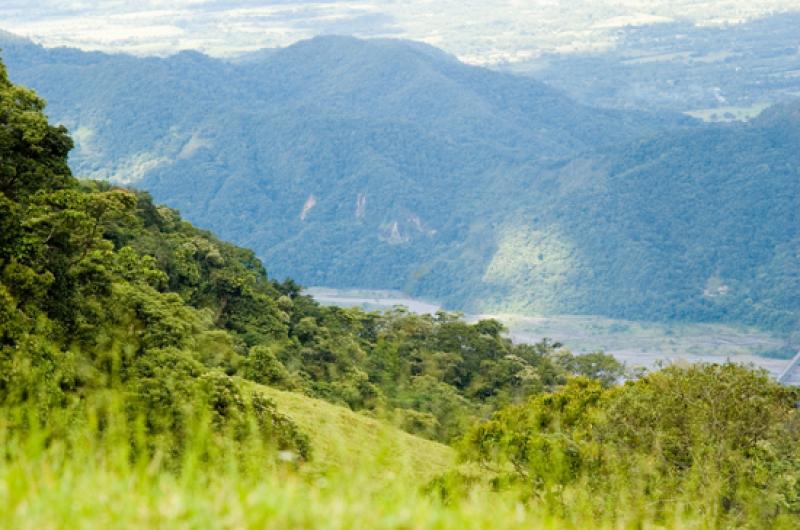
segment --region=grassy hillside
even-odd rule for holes
[[[283,391],[262,385],[257,390],[270,398],[276,405],[277,410],[292,419],[301,431],[307,434],[316,460],[327,469],[333,468],[339,472],[355,469],[370,470],[383,473],[390,469],[396,472],[401,469],[423,482],[446,472],[455,464],[455,454],[451,447],[408,434],[392,427],[385,422],[352,411],[346,408],[300,394]]]
[[[481,475],[470,476],[453,471],[429,480],[447,461],[421,452],[434,449],[435,444],[418,444],[419,467],[412,467],[402,453],[380,451],[383,445],[349,448],[355,458],[341,460],[337,466],[323,468],[272,461],[259,445],[248,445],[244,460],[232,448],[205,454],[196,435],[177,469],[164,469],[159,458],[131,459],[126,438],[112,426],[73,426],[65,437],[82,441],[66,451],[62,436],[50,439],[47,428],[20,436],[0,424],[0,441],[5,449],[0,464],[0,528],[220,528],[388,529],[539,528],[550,529],[613,528],[674,529],[697,528],[796,528],[800,511],[795,478],[798,472],[795,423],[797,393],[778,386],[761,375],[733,366],[674,368],[623,387],[608,389],[585,379],[573,380],[562,389],[500,412],[492,421],[476,425],[461,445],[460,456],[481,466]],[[369,431],[375,425],[299,395],[271,393],[282,407],[323,420],[333,417],[350,428],[321,428],[316,447],[331,433],[344,443],[380,443]],[[729,397],[747,395],[741,403]]]
[[[132,469],[120,463],[102,460],[93,452],[84,450],[66,460],[63,455],[31,452],[0,463],[0,530],[22,530],[88,528],[142,529],[155,528],[166,530],[234,528],[255,530],[297,528],[312,530],[393,530],[409,529],[452,530],[497,528],[562,530],[566,529],[635,527],[646,529],[713,527],[714,517],[672,511],[666,519],[644,506],[621,518],[599,517],[592,513],[590,503],[575,504],[569,514],[558,515],[537,504],[524,506],[516,496],[483,488],[473,491],[471,495],[445,501],[425,492],[422,483],[408,480],[401,468],[377,471],[368,464],[339,473],[309,477],[287,471],[263,468],[255,472],[243,472],[233,467],[213,466],[190,468],[182,475],[155,472],[143,466]],[[772,527],[778,529],[791,528],[792,520]]]

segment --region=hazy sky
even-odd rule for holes
[[[569,52],[613,46],[615,29],[627,24],[654,23],[684,18],[700,24],[715,24],[735,22],[771,13],[800,9],[800,0],[727,0],[711,1],[667,0],[368,0],[361,1],[220,0],[0,0],[0,28],[32,38],[47,45],[69,45],[83,48],[146,54],[169,54],[181,49],[198,49],[214,55],[228,55],[264,47],[285,46],[297,40],[320,34],[349,34],[365,37],[391,36],[425,41],[445,49],[470,62],[486,64],[530,58],[547,51]]]

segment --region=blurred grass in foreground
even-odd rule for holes
[[[177,465],[165,465],[162,450],[143,456],[130,450],[137,433],[128,431],[130,423],[115,420],[114,413],[73,424],[65,438],[54,438],[52,429],[33,426],[24,432],[9,430],[5,412],[0,417],[0,530],[56,529],[228,529],[460,529],[719,528],[718,515],[711,506],[689,498],[675,498],[668,509],[648,503],[646,496],[624,481],[610,483],[607,496],[597,497],[579,484],[559,492],[558,502],[522,495],[519,490],[493,491],[489,484],[454,471],[435,482],[420,477],[418,464],[430,457],[432,475],[438,471],[441,455],[425,453],[425,444],[399,449],[396,441],[377,434],[356,451],[357,459],[335,461],[333,466],[319,460],[311,464],[296,463],[290,454],[280,453],[251,437],[243,447],[199,423],[192,428],[186,448]],[[408,448],[417,450],[415,465],[409,464]],[[776,528],[791,528],[789,520],[783,527],[779,521]],[[274,396],[289,402],[294,396]],[[612,497],[617,506],[606,505]],[[364,429],[356,423],[352,429]],[[313,406],[306,402],[296,406]]]

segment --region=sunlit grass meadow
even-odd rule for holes
[[[4,453],[0,463],[0,530],[69,529],[358,529],[452,529],[721,528],[713,503],[691,498],[674,498],[668,506],[651,504],[638,488],[635,473],[609,485],[603,496],[593,495],[579,485],[532,496],[513,488],[494,491],[490,480],[477,480],[481,470],[458,468],[450,448],[418,439],[398,444],[394,428],[343,409],[299,396],[268,391],[286,413],[305,414],[303,427],[310,436],[315,458],[303,464],[258,442],[234,443],[198,423],[189,433],[188,449],[172,464],[164,457],[168,451],[157,449],[143,457],[131,450],[131,440],[139,436],[111,414],[99,421],[93,416],[71,426],[64,437],[56,438],[54,428],[9,429],[8,414],[0,415],[0,442]],[[330,436],[341,436],[341,444],[332,448]],[[343,455],[350,447],[354,457]]]

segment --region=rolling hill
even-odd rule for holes
[[[49,114],[72,129],[78,147],[69,161],[78,174],[142,187],[195,222],[252,249],[269,264],[272,276],[290,276],[307,285],[398,289],[474,312],[503,310],[530,313],[593,313],[633,319],[745,322],[788,332],[795,330],[800,303],[784,286],[795,279],[798,226],[793,211],[798,199],[796,115],[791,105],[775,109],[749,125],[704,125],[676,115],[590,108],[535,80],[468,66],[429,46],[412,42],[323,37],[227,62],[188,51],[166,58],[145,58],[46,48],[8,37],[1,43],[15,79],[36,89],[50,101]],[[752,219],[765,219],[753,229]]]

